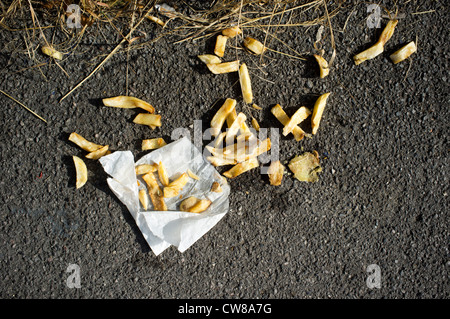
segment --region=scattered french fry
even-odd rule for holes
[[[133,121],[134,123],[143,125],[147,125],[154,129],[154,127],[160,127],[161,125],[161,115],[143,113],[139,113],[135,118]]]
[[[188,176],[193,179],[198,180],[200,180],[199,176],[198,176],[195,174],[189,169],[187,171]]]
[[[313,55],[318,63],[320,72],[320,78],[325,78],[329,73],[329,68],[328,63],[322,56],[315,54]]]
[[[166,143],[163,138],[154,138],[152,139],[146,139],[142,140],[142,149],[143,151],[148,150],[158,149],[159,148],[166,145]]]
[[[265,140],[259,142],[258,145],[256,152],[256,156],[258,156],[264,153],[269,151],[271,148],[271,142],[270,138],[266,138]]]
[[[207,199],[203,199],[201,200],[195,197],[192,196],[188,198],[181,202],[180,206],[180,210],[182,211],[194,213],[200,213],[204,211],[211,205],[211,201]]]
[[[257,110],[262,110],[262,108],[256,104],[255,105],[253,102],[252,107]]]
[[[224,123],[227,118],[228,114],[230,114],[235,108],[236,104],[236,100],[228,98],[227,98],[223,105],[222,106],[216,113],[211,121],[211,125],[212,133],[213,136],[217,136],[220,133]]]
[[[259,166],[259,163],[256,157],[254,158],[248,159],[248,160],[237,164],[234,166],[229,170],[223,173],[224,176],[228,178],[234,178],[247,171],[257,167]]]
[[[279,160],[271,163],[268,170],[269,179],[270,185],[277,186],[281,185],[282,180],[285,169],[285,168],[281,163]]]
[[[245,63],[244,63],[240,66],[239,71],[239,78],[244,101],[244,102],[248,104],[252,103],[253,99],[253,95],[252,91],[251,82],[249,74],[248,69]]]
[[[411,42],[401,48],[392,54],[391,53],[390,58],[394,64],[396,64],[406,59],[415,52],[417,51],[417,48],[414,41],[411,41]]]
[[[367,60],[374,58],[383,52],[385,43],[391,38],[394,32],[396,26],[399,20],[390,20],[387,24],[379,38],[379,40],[372,46],[366,50],[358,54],[353,57],[355,64],[358,65]]]
[[[72,132],[69,137],[69,141],[73,142],[74,143],[84,150],[85,150],[89,152],[93,152],[104,147],[103,145],[99,145],[94,143],[87,140],[76,132]]]
[[[41,49],[43,53],[58,60],[62,60],[63,56],[63,54],[52,47],[50,46],[43,46]]]
[[[222,33],[223,35],[228,37],[231,38],[235,37],[237,35],[242,33],[242,30],[237,26],[233,26],[235,27],[232,27],[222,30]]]
[[[331,93],[325,93],[320,96],[316,101],[314,106],[313,113],[311,119],[312,134],[315,135],[317,132],[323,113],[327,100],[330,94]]]
[[[297,125],[306,119],[311,113],[311,111],[307,108],[302,106],[295,112],[286,124],[283,129],[282,135],[286,136],[292,132]]]
[[[198,57],[203,63],[208,64],[217,64],[222,62],[220,58],[218,56],[210,54],[207,54],[203,55],[199,55]]]
[[[231,62],[225,62],[219,63],[207,64],[208,69],[214,74],[221,74],[233,72],[238,72],[239,68],[239,61],[233,61]]]
[[[250,37],[246,37],[244,40],[244,46],[248,49],[254,53],[258,55],[262,54],[266,49],[262,43],[255,39]]]
[[[157,182],[156,178],[153,173],[154,172],[149,172],[142,176],[142,177],[146,183],[148,188],[148,192],[150,196],[150,198],[154,208],[154,210],[159,211],[167,211],[167,207],[164,201],[163,194]]]
[[[216,39],[216,42],[214,52],[218,57],[223,57],[226,48],[226,44],[228,39],[228,37],[223,35],[218,35]]]
[[[230,127],[228,128],[225,140],[226,145],[229,145],[233,143],[234,139],[241,128],[246,119],[246,117],[244,113],[240,112],[235,119]]]
[[[158,170],[157,168],[159,179],[163,186],[168,186],[170,182],[169,183],[169,179],[167,171],[165,167],[161,161],[160,161],[158,165]]]
[[[219,193],[223,191],[221,185],[216,180],[214,183],[213,181],[211,188],[211,192],[214,192]]]
[[[251,123],[253,128],[257,131],[261,130],[260,129],[260,126],[257,120],[253,117],[252,118]]]
[[[147,18],[153,22],[163,27],[165,26],[165,22],[158,18],[154,16],[148,15],[146,15]]]
[[[188,181],[189,177],[188,177],[187,173],[183,173],[182,175],[173,181],[165,187],[164,187],[163,191],[164,193],[164,197],[167,198],[174,197],[178,195],[180,190],[185,186]]]
[[[289,169],[294,173],[294,177],[300,181],[312,182],[316,182],[318,179],[318,173],[322,171],[319,161],[319,156],[316,150],[311,153],[307,152],[303,154],[292,159],[288,165]]]
[[[139,192],[138,197],[139,195],[139,200],[144,209],[147,210],[148,206],[148,197],[145,189],[140,189]]]
[[[88,175],[87,168],[83,160],[77,156],[73,156],[73,160],[75,165],[76,173],[76,188],[78,189],[82,187],[87,181]]]
[[[109,107],[126,108],[140,108],[145,110],[149,112],[150,113],[154,113],[155,110],[153,106],[146,102],[142,100],[135,97],[127,96],[115,96],[117,97],[106,98],[102,100],[104,105]]]
[[[224,157],[211,156],[207,157],[207,159],[212,165],[216,167],[229,165],[233,165],[237,163],[238,162],[234,159],[226,158]]]
[[[108,150],[109,150],[109,146],[107,145],[95,151],[91,152],[85,156],[86,158],[91,159],[97,160],[98,159],[107,154]]]
[[[144,164],[138,165],[135,167],[135,171],[136,175],[142,175],[151,172],[155,172],[158,170],[158,166],[155,162],[154,164]]]
[[[271,113],[279,120],[282,125],[286,125],[289,121],[290,119],[288,116],[279,104],[277,104],[271,109]],[[305,135],[305,133],[300,127],[296,126],[292,131],[292,135],[293,134],[296,141],[299,141],[303,139]]]

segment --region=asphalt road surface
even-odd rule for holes
[[[121,35],[110,25],[97,23],[88,28],[73,54],[69,54],[57,65],[38,50],[34,61],[24,48],[25,40],[36,48],[44,40],[30,29],[28,38],[2,28],[0,56],[1,74],[0,89],[24,104],[46,119],[44,123],[5,95],[0,94],[1,149],[0,214],[0,297],[5,298],[443,298],[449,297],[449,98],[448,9],[443,1],[406,1],[398,4],[400,19],[393,35],[380,56],[356,66],[351,57],[375,43],[388,18],[381,18],[381,29],[367,26],[367,3],[346,4],[332,20],[337,55],[328,77],[320,80],[312,52],[319,26],[278,28],[269,45],[273,50],[295,55],[286,45],[307,57],[306,62],[269,50],[263,60],[231,46],[225,51],[224,62],[238,58],[249,65],[255,101],[264,110],[258,111],[244,106],[236,74],[214,75],[196,58],[198,54],[212,53],[215,37],[174,44],[180,37],[173,35],[150,42],[163,32],[160,26],[146,20],[135,34],[143,45],[130,51],[129,57],[122,51],[116,54],[91,78],[60,103],[60,98],[87,76],[121,40]],[[231,180],[230,209],[221,221],[182,254],[173,245],[157,257],[153,254],[126,207],[113,195],[106,182],[107,176],[98,161],[86,160],[90,179],[83,188],[76,189],[72,155],[83,157],[86,153],[67,139],[74,130],[89,140],[117,150],[131,150],[137,159],[147,153],[140,150],[141,139],[164,137],[168,143],[175,128],[186,128],[192,132],[194,120],[202,120],[206,127],[225,97],[238,99],[237,109],[260,121],[261,127],[282,129],[281,125],[270,112],[270,108],[279,102],[290,116],[300,106],[312,107],[317,97],[326,92],[331,92],[318,133],[299,142],[288,136],[279,138],[279,157],[283,164],[302,152],[317,150],[323,170],[315,183],[298,182],[289,172],[278,187],[269,185],[267,177],[255,169]],[[150,102],[162,116],[162,127],[154,130],[132,123],[137,110],[109,108],[102,105],[101,98],[127,94]],[[407,60],[395,65],[389,59],[390,54],[410,41],[417,41],[418,51]],[[322,36],[327,60],[331,57],[329,28],[325,28]],[[51,29],[45,33],[56,45],[67,38]],[[261,30],[246,29],[245,33],[264,40]],[[393,2],[385,2],[386,8],[395,9]],[[36,67],[36,60],[46,64]]]

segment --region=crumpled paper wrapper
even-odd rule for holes
[[[192,144],[188,138],[184,137],[161,148],[157,149],[142,157],[135,163],[133,154],[129,151],[116,151],[109,155],[101,157],[99,161],[108,175],[107,182],[111,190],[128,209],[135,220],[137,225],[154,253],[158,255],[173,244],[180,252],[184,252],[223,218],[229,209],[229,198],[230,188],[226,181],[209,162],[205,160],[201,152]],[[143,209],[138,197],[139,189],[146,188],[146,184],[140,176],[135,175],[135,165],[158,163],[161,161],[164,165],[171,181],[189,169],[198,176],[199,180],[191,179],[179,193],[182,197],[165,198],[168,211],[154,211],[151,202],[147,211]],[[213,202],[207,210],[199,214],[179,211],[179,204],[190,195],[202,199],[209,199]],[[218,182],[223,190],[219,193],[211,192],[212,182]]]

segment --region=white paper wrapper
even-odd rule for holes
[[[213,166],[205,160],[201,152],[185,137],[153,151],[144,156],[135,163],[132,151],[116,151],[109,155],[101,157],[100,161],[106,173],[111,176],[107,181],[110,188],[123,204],[128,208],[136,223],[155,255],[158,255],[171,245],[176,246],[182,253],[213,227],[228,212],[230,187]],[[164,165],[171,181],[189,169],[198,176],[199,180],[191,178],[179,194],[182,198],[178,196],[165,199],[168,211],[154,211],[150,201],[150,206],[146,212],[139,201],[138,194],[140,188],[146,188],[146,184],[140,176],[136,177],[135,170],[135,165],[158,163],[161,161]],[[191,195],[201,199],[209,199],[213,202],[207,210],[199,214],[179,211],[179,203]],[[223,191],[219,193],[211,192],[212,182],[219,182]],[[138,187],[137,179],[141,183]]]

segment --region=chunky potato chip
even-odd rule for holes
[[[233,72],[238,72],[239,68],[239,61],[234,61],[230,62],[214,63],[207,64],[208,69],[214,74],[221,74]]]
[[[149,112],[150,113],[154,113],[155,110],[153,106],[146,102],[142,100],[135,97],[127,96],[115,96],[117,97],[106,98],[102,100],[105,106],[121,108],[140,108],[145,110]]]
[[[248,69],[245,63],[244,63],[240,66],[239,71],[239,77],[243,98],[245,103],[250,104],[253,100],[253,96],[251,82],[249,74]]]
[[[222,30],[222,33],[223,35],[228,37],[231,38],[235,37],[237,35],[242,33],[242,30],[237,26],[233,26],[235,27],[232,27]]]
[[[145,189],[141,189],[140,191],[139,189],[139,200],[144,209],[147,210],[148,206],[148,197]]]
[[[164,187],[163,191],[164,193],[164,197],[167,198],[174,197],[178,195],[180,190],[186,185],[189,179],[187,173],[183,173],[182,175],[173,181],[165,187]]]
[[[211,188],[211,192],[214,192],[219,193],[223,191],[221,186],[219,182],[215,181],[214,183],[213,181]]]
[[[262,54],[266,49],[262,43],[255,39],[250,37],[246,37],[244,40],[244,46],[248,49],[254,53],[258,55]]]
[[[135,171],[136,175],[142,175],[151,172],[156,172],[158,168],[158,164],[154,163],[155,164],[144,164],[138,165],[135,167]]]
[[[278,186],[281,185],[282,180],[285,169],[285,168],[281,163],[279,160],[271,163],[268,170],[269,179],[270,185]]]
[[[50,46],[43,46],[41,49],[43,53],[58,60],[62,60],[63,56],[63,54],[52,47]]]
[[[312,135],[316,134],[321,120],[326,103],[330,93],[325,93],[320,96],[317,100],[314,106],[313,113],[311,119]]]
[[[293,131],[295,127],[304,120],[311,114],[311,112],[308,108],[304,107],[300,107],[292,116],[286,124],[283,129],[282,135],[286,136]]]
[[[93,143],[87,140],[76,132],[70,133],[69,140],[77,145],[84,150],[88,151],[89,152],[93,152],[100,149],[104,147],[104,146]]]
[[[199,55],[198,57],[203,63],[208,64],[215,64],[220,63],[222,62],[220,58],[218,56],[210,54],[206,54],[204,55]]]
[[[204,211],[210,206],[212,202],[210,200],[206,199],[199,199],[195,197],[192,196],[188,198],[181,202],[180,206],[180,210],[182,211],[194,213],[200,213]]]
[[[213,136],[217,136],[220,133],[224,123],[229,113],[230,114],[235,108],[236,104],[236,100],[228,98],[227,98],[223,105],[222,106],[216,113],[211,121],[210,125],[211,125],[212,132],[211,132]]]
[[[82,187],[87,181],[88,175],[87,168],[83,160],[77,156],[73,156],[73,160],[75,165],[76,173],[76,188],[78,189]]]
[[[329,73],[329,68],[328,63],[322,56],[314,54],[314,56],[317,62],[318,62],[320,73],[320,78],[322,78],[326,77]]]
[[[158,173],[159,179],[163,186],[168,186],[170,182],[169,181],[168,173],[167,172],[165,168],[165,167],[161,161],[160,161],[158,165]]]
[[[295,178],[301,181],[312,182],[316,182],[318,179],[318,173],[322,171],[319,161],[319,156],[316,150],[311,153],[307,152],[303,154],[292,159],[288,165],[290,169],[294,174]]]
[[[228,128],[225,140],[226,145],[228,145],[232,144],[237,134],[241,128],[246,119],[246,117],[244,113],[240,112],[235,119],[230,127]]]
[[[229,165],[233,165],[237,163],[237,161],[233,158],[229,158],[214,156],[211,156],[207,157],[207,159],[212,165],[216,167]]]

